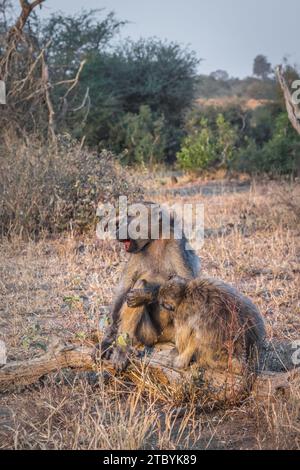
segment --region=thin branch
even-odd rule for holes
[[[16,83],[13,88],[10,92],[9,94],[13,96],[18,93],[20,93],[23,89],[26,83],[29,79],[34,71],[36,67],[39,62],[43,57],[46,50],[50,45],[52,41],[51,38],[40,52],[34,61],[31,65],[27,74],[23,79],[17,82]],[[47,80],[45,81],[48,81],[48,77],[47,75]]]
[[[55,126],[54,117],[55,113],[54,110],[49,91],[48,72],[48,67],[45,61],[44,54],[42,54],[42,78],[44,86],[45,98],[46,103],[48,110],[48,130],[49,138],[54,142],[56,142]]]
[[[85,95],[81,104],[75,108],[72,109],[73,112],[76,112],[82,109],[86,106],[86,104],[87,102],[89,106],[90,101],[89,92],[89,88],[88,86]]]
[[[77,112],[86,107],[86,111],[82,120],[81,125],[84,126],[85,126],[90,110],[91,104],[91,100],[89,94],[89,88],[88,86],[85,95],[81,104],[77,107],[71,110],[74,112]]]
[[[82,60],[80,64],[75,77],[71,80],[68,82],[71,83],[72,81],[72,84],[65,94],[63,98],[63,100],[66,99],[69,94],[72,90],[78,83],[80,75],[84,66],[86,62],[86,60]]]
[[[62,101],[62,105],[60,114],[59,119],[62,120],[66,114],[68,109],[68,103],[67,98],[69,94],[77,85],[79,81],[80,75],[84,66],[87,60],[83,60],[80,64],[75,77],[73,79],[65,80],[55,83],[54,87],[55,86],[56,86],[64,84],[71,84],[71,85],[68,89],[65,94],[61,99]],[[89,99],[89,94],[87,98]],[[88,113],[89,111],[89,106],[88,108]]]

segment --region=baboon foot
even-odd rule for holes
[[[129,364],[130,350],[126,348],[125,349],[117,347],[113,349],[113,353],[111,356],[111,363],[113,364],[115,371],[120,372],[121,372],[125,371]]]
[[[173,363],[173,367],[180,369],[186,369],[189,365],[191,360],[192,359],[183,355],[178,355],[174,358]]]

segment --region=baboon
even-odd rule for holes
[[[116,294],[111,313],[111,324],[106,333],[100,347],[102,357],[111,358],[116,368],[121,370],[125,368],[127,364],[128,348],[118,346],[118,338],[126,336],[130,345],[142,344],[150,347],[159,342],[174,340],[173,317],[171,313],[160,307],[157,301],[157,296],[160,284],[177,275],[190,279],[196,277],[199,272],[200,266],[199,258],[189,246],[186,238],[182,232],[182,239],[175,239],[174,234],[174,216],[166,215],[164,209],[152,203],[142,203],[146,204],[149,226],[148,237],[141,239],[132,239],[128,234],[128,227],[133,218],[128,217],[126,230],[127,238],[121,235],[120,225],[123,221],[117,220],[117,239],[124,244],[126,250],[130,255],[122,274],[120,283]],[[170,235],[168,239],[163,238],[162,223],[164,215],[170,218]],[[151,239],[151,229],[154,224],[158,224],[158,239]],[[150,214],[156,206],[158,213],[158,217],[150,218]]]
[[[264,344],[266,332],[262,316],[252,301],[240,293],[233,287],[221,281],[203,277],[192,280],[188,280],[178,277],[174,277],[159,288],[158,301],[162,307],[174,315],[175,344],[178,353],[173,362],[175,368],[186,368],[193,358],[201,366],[216,368],[229,368],[240,371],[247,365],[247,370],[257,371],[259,367],[259,355]]]

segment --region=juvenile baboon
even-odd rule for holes
[[[234,288],[224,282],[207,278],[199,278],[192,280],[188,280],[178,277],[174,277],[159,288],[158,300],[162,308],[174,314],[175,343],[178,353],[174,359],[173,366],[180,368],[186,368],[193,358],[201,366],[223,368],[241,369],[242,364],[248,364],[252,370],[257,370],[259,365],[259,355],[265,340],[265,328],[262,316],[252,301],[240,293]]]
[[[170,235],[168,239],[163,238],[162,227],[164,212],[163,208],[158,208],[159,213],[157,218],[149,218],[153,207],[153,203],[142,203],[147,205],[149,227],[148,236],[142,239],[131,239],[127,232],[127,237],[121,236],[120,226],[117,227],[117,239],[124,244],[126,250],[130,255],[122,274],[113,305],[111,315],[111,323],[100,346],[102,357],[110,357],[113,351],[112,359],[118,369],[126,368],[128,347],[119,347],[117,339],[125,336],[131,346],[138,343],[152,347],[155,343],[174,339],[173,320],[172,314],[159,306],[157,299],[159,285],[176,275],[191,279],[197,276],[200,266],[199,259],[193,250],[189,249],[187,240],[183,233],[181,239],[174,239],[174,216],[170,216]],[[158,224],[158,239],[151,239],[151,229],[154,224]],[[132,217],[127,220],[128,226],[132,221]]]

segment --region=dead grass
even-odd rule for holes
[[[7,131],[1,136],[0,147],[0,236],[7,236],[19,234],[24,238],[37,239],[45,232],[57,235],[69,230],[81,233],[88,230],[96,222],[96,201],[113,203],[121,194],[135,200],[141,197],[141,186],[137,184],[132,174],[122,167],[111,152],[104,150],[99,153],[95,151],[89,151],[66,136],[60,138],[52,144],[46,144],[39,138],[33,136],[29,139],[19,138]]]
[[[91,386],[83,374],[69,380],[67,371],[64,378],[61,374],[54,374],[43,384],[31,387],[19,393],[0,396],[0,448],[134,449],[139,448],[173,449],[184,448],[235,448],[239,449],[300,448],[299,387],[296,387],[289,400],[262,404],[249,399],[240,407],[226,407],[212,411],[196,408],[194,402],[179,406],[158,398],[156,391],[147,392],[141,387],[120,379],[100,380],[97,388]],[[46,349],[52,334],[66,338],[83,337],[97,326],[100,311],[104,312],[109,304],[121,269],[120,260],[125,260],[125,255],[118,244],[99,241],[91,236],[79,239],[69,234],[58,239],[24,243],[20,238],[2,242],[0,249],[1,264],[0,291],[0,338],[7,343],[9,359],[29,357],[40,354]],[[296,339],[300,338],[299,292],[299,221],[293,208],[299,194],[299,187],[295,186],[288,193],[280,182],[266,185],[255,184],[249,192],[207,197],[202,196],[182,197],[187,201],[203,201],[205,205],[205,227],[211,229],[211,235],[206,238],[200,253],[203,272],[232,283],[254,300],[265,316],[269,337]],[[275,197],[283,192],[292,204],[281,202]],[[227,226],[231,229],[221,235],[218,229]]]

